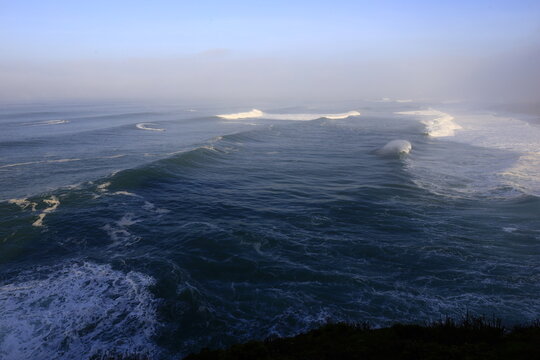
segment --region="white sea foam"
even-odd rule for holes
[[[34,123],[31,125],[55,125],[66,124],[70,122],[69,120],[49,120],[45,121]]]
[[[107,224],[100,229],[104,230],[112,241],[112,246],[121,246],[123,247],[130,246],[139,242],[141,239],[140,237],[134,234],[129,231],[129,227],[141,221],[140,219],[136,219],[135,215],[132,213],[125,213],[121,219],[113,223]]]
[[[98,185],[97,188],[98,190],[104,192],[105,190],[106,192],[108,188],[111,184],[111,182],[105,182],[105,183]]]
[[[516,163],[498,174],[502,176],[510,183],[517,186],[521,189],[534,194],[540,196],[540,151],[527,151],[521,155]]]
[[[20,166],[35,164],[42,163],[42,161],[34,161],[32,162],[26,162],[18,163],[8,164],[0,166],[0,168],[4,168]]]
[[[411,143],[409,141],[405,140],[393,140],[389,142],[386,145],[381,148],[377,150],[377,153],[381,155],[392,155],[407,154],[411,151],[412,147]]]
[[[126,191],[118,191],[111,194],[112,195],[119,195],[135,197],[140,197],[139,195]]]
[[[323,118],[325,118],[334,120],[339,119],[343,119],[354,116],[360,116],[360,113],[357,111],[350,111],[345,113],[327,114],[316,113],[308,114],[305,113],[301,114],[279,114],[262,112],[261,110],[254,109],[248,112],[235,113],[229,114],[217,115],[218,117],[229,120],[233,120],[253,118],[261,118],[273,120],[307,121]]]
[[[119,154],[115,155],[107,156],[99,157],[102,159],[113,159],[123,157],[127,155],[124,154]]]
[[[361,115],[360,112],[356,111],[349,111],[349,112],[338,114],[321,114],[323,115],[319,117],[321,117],[329,119],[344,119],[350,117],[359,116]],[[309,114],[308,114],[306,115],[311,115]]]
[[[111,182],[105,182],[105,183],[98,185],[97,188],[98,190],[103,192],[108,190],[108,188],[111,184]]]
[[[18,163],[8,164],[0,166],[0,168],[6,168],[20,166],[37,164],[56,163],[63,163],[68,162],[79,161],[82,159],[74,158],[72,159],[65,159],[51,160],[35,161]]]
[[[130,226],[141,221],[142,220],[138,220],[134,219],[134,214],[130,213],[127,213],[118,221],[117,222],[118,225],[122,227]]]
[[[97,188],[98,192],[102,193],[106,193],[110,190],[108,188],[111,184],[111,182],[105,182],[97,186]],[[93,197],[95,199],[99,198],[103,195],[99,194],[94,194]]]
[[[440,137],[455,136],[455,131],[463,128],[454,121],[454,117],[446,113],[433,109],[428,110],[410,111],[395,112],[398,114],[403,115],[407,115],[428,116],[432,118],[427,120],[422,120],[421,123],[425,125],[425,133],[430,136],[435,137]]]
[[[51,160],[43,161],[46,163],[63,163],[68,162],[79,161],[82,159],[76,158],[73,158],[69,159],[65,159]]]
[[[540,196],[540,152],[537,147],[540,142],[540,128],[518,119],[477,112],[473,114],[455,114],[460,130],[452,133],[451,141],[457,143],[464,143],[478,148],[491,149],[502,151],[497,157],[498,161],[484,161],[480,158],[471,158],[467,160],[453,157],[452,152],[444,153],[445,158],[435,159],[428,157],[417,158],[407,164],[415,182],[420,186],[436,193],[448,196],[467,196],[481,194],[489,196],[506,197],[518,196],[524,193],[533,195]],[[453,119],[445,118],[444,114],[434,110],[403,113],[410,115],[422,115],[443,118],[441,124],[448,125],[452,128]]]
[[[49,206],[43,210],[42,211],[38,216],[38,218],[32,225],[32,226],[39,227],[43,226],[43,221],[46,216],[47,215],[55,211],[60,204],[60,202],[57,197],[53,196],[50,196],[52,197],[48,199],[44,199],[43,202]]]
[[[129,232],[125,227],[115,225],[107,224],[100,229],[104,230],[112,241],[112,246],[120,246],[123,248],[135,244],[140,241],[140,237],[138,237]]]
[[[525,192],[539,196],[540,192],[540,152],[538,148],[540,143],[540,127],[531,125],[523,120],[489,114],[460,115],[459,120],[464,128],[453,140],[470,144],[475,146],[512,152],[519,155],[516,162],[495,174],[500,177],[499,181]]]
[[[137,128],[142,130],[155,131],[165,131],[165,129],[158,128],[154,128],[147,125],[157,125],[153,123],[140,123],[136,125]]]
[[[256,109],[252,109],[252,110],[248,112],[244,112],[228,114],[217,115],[218,117],[229,120],[233,120],[249,118],[255,118],[263,116],[263,112],[261,111]]]
[[[162,214],[169,213],[170,211],[170,210],[162,208],[157,208],[153,203],[146,201],[142,208],[148,211],[153,212],[157,214]]]
[[[157,329],[156,301],[148,288],[156,282],[152,277],[133,271],[126,273],[112,269],[111,266],[91,263],[68,264],[61,267],[49,268],[37,268],[30,272],[21,274],[0,287],[0,358],[13,360],[32,359],[86,359],[108,353],[115,354],[139,354],[154,357],[159,351],[150,339]]]
[[[23,199],[10,199],[9,198],[8,203],[13,204],[18,206],[23,210],[29,207],[30,207],[32,211],[36,211],[36,209],[37,203],[33,202],[31,202],[27,199],[25,198],[21,198]]]
[[[15,163],[3,165],[0,166],[0,170],[2,168],[8,168],[22,166],[40,164],[66,163],[69,162],[81,161],[84,159],[76,158],[65,158],[67,159],[46,160],[34,161]],[[126,156],[125,154],[120,154],[116,155],[100,157],[97,159],[111,159],[118,158]]]

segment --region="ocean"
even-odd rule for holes
[[[504,324],[526,323],[540,317],[540,125],[535,117],[489,110],[458,103],[427,103],[390,99],[325,105],[276,107],[119,103],[56,103],[4,105],[0,111],[0,359],[85,359],[106,354],[141,354],[158,359],[176,359],[206,347],[217,348],[252,339],[294,335],[330,321],[366,322],[379,327],[397,322],[420,323],[467,314],[501,317]]]

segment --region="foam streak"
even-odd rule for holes
[[[60,204],[60,202],[57,197],[53,196],[52,195],[50,199],[44,199],[43,202],[50,206],[46,208],[38,215],[38,219],[32,224],[32,226],[39,227],[43,226],[43,221],[47,214],[49,214],[55,211]]]
[[[148,125],[156,125],[152,123],[140,123],[136,125],[137,128],[142,130],[155,131],[165,131],[164,129],[158,128],[149,127]]]

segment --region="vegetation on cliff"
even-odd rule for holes
[[[463,321],[458,322],[448,319],[425,326],[397,324],[387,328],[372,329],[368,324],[328,324],[320,328],[289,338],[276,338],[236,345],[224,350],[204,350],[199,353],[187,356],[184,360],[301,360],[321,360],[337,359],[341,360],[382,359],[498,359],[540,359],[540,322],[524,326],[518,326],[508,331],[498,320],[489,320],[467,316]]]

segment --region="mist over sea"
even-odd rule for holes
[[[514,107],[491,108],[459,103],[425,103],[404,99],[387,99],[308,106],[162,105],[134,103],[54,103],[5,105],[0,108],[0,359],[85,359],[108,352],[146,355],[170,360],[207,347],[216,348],[251,339],[293,335],[330,321],[367,321],[378,327],[398,322],[423,322],[468,313],[500,317],[506,325],[536,320],[540,311],[540,128],[537,113],[519,114]]]

